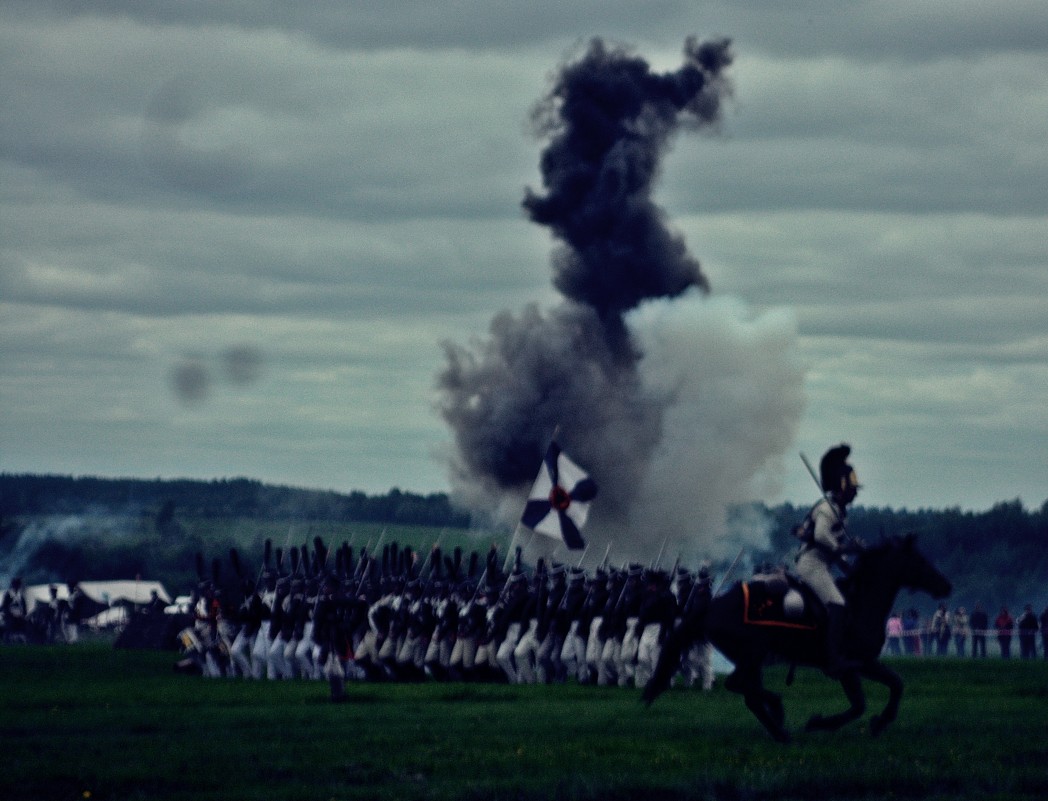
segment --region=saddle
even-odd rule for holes
[[[812,591],[799,579],[783,570],[759,573],[742,584],[743,599],[743,622],[748,625],[769,626],[809,630],[814,630],[825,624],[826,618],[825,608]]]

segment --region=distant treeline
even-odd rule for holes
[[[295,521],[306,524],[315,533],[339,531],[347,523],[456,529],[470,527],[470,515],[454,508],[445,493],[419,495],[394,488],[384,495],[349,494],[269,485],[243,478],[207,481],[116,479],[0,474],[0,567],[9,574],[21,535],[33,540],[35,553],[22,555],[27,573],[102,578],[142,575],[183,584],[192,580],[189,571],[196,549],[220,554],[227,545],[242,542],[229,531],[233,521],[254,521],[259,525]],[[948,509],[899,510],[857,507],[848,516],[850,534],[871,543],[885,536],[916,532],[920,546],[955,584],[951,606],[970,606],[978,600],[994,613],[1000,606],[1019,607],[1030,602],[1040,611],[1048,602],[1048,500],[1037,510],[1027,511],[1017,499],[977,512]],[[798,544],[790,532],[809,509],[784,503],[775,507],[757,506],[768,524],[770,549],[747,554],[745,562],[788,562]],[[109,534],[121,527],[110,521],[87,537],[65,538],[31,522],[44,516],[105,514],[135,522],[122,537]],[[219,535],[202,536],[200,520]],[[753,508],[744,510],[746,519],[753,519]]]
[[[347,494],[264,484],[260,481],[244,478],[211,480],[154,480],[0,474],[0,513],[4,518],[21,515],[78,514],[90,509],[103,509],[111,513],[126,511],[163,515],[177,509],[179,516],[197,518],[298,519],[332,522],[370,522],[396,524],[464,527],[469,525],[469,515],[454,509],[445,493],[419,495],[394,488],[384,495],[370,495],[356,491]]]

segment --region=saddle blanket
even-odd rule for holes
[[[798,592],[792,589],[788,592],[771,591],[767,583],[759,582],[742,582],[744,623],[748,625],[770,626],[796,629],[811,630],[818,628],[818,621],[812,612],[810,603],[804,603],[804,610],[799,614],[788,614],[785,609],[785,601],[791,592]]]

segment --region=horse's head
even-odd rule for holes
[[[893,567],[900,586],[913,590],[926,592],[936,599],[944,598],[952,592],[952,584],[930,561],[916,546],[916,534],[910,533],[904,536],[892,538],[889,542],[893,557]]]

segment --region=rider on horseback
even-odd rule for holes
[[[851,450],[849,445],[843,443],[828,450],[820,462],[821,485],[826,495],[810,512],[803,528],[802,544],[796,559],[796,573],[808,584],[825,606],[827,613],[827,633],[826,637],[827,659],[826,674],[836,676],[856,666],[845,659],[843,652],[845,620],[845,600],[837,586],[831,571],[833,565],[843,565],[845,556],[858,551],[862,546],[848,537],[844,524],[847,506],[854,500],[860,487],[854,469],[846,462]]]

